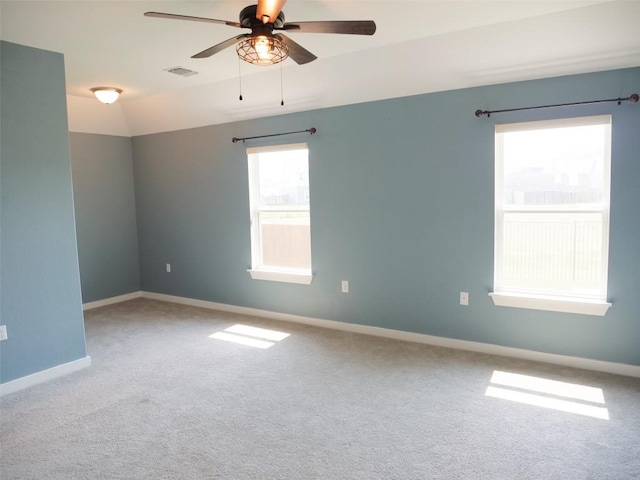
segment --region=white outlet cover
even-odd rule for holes
[[[468,292],[460,292],[460,305],[468,306],[469,304],[469,296]]]
[[[3,341],[8,339],[6,325],[2,325],[1,327],[0,325],[0,341]]]

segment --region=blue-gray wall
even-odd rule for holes
[[[610,104],[503,114],[477,119],[473,111],[626,96],[640,90],[640,68],[475,88],[320,110],[271,118],[137,137],[133,138],[133,150],[142,290],[249,307],[567,355],[640,365],[640,315],[636,301],[640,286],[640,105]],[[489,296],[493,281],[494,187],[494,124],[609,113],[613,115],[612,179],[609,293],[613,306],[604,318],[493,306]],[[313,268],[316,277],[310,287],[249,279],[250,254],[246,146],[263,145],[265,141],[232,144],[231,138],[295,130],[317,126],[317,135],[277,138],[275,142],[308,142],[310,150],[310,173]],[[459,306],[459,291],[470,291],[470,307]],[[341,279],[349,280],[351,293],[340,294]],[[165,263],[172,263],[172,274],[164,271]]]
[[[84,303],[122,295],[140,290],[140,283],[134,195],[131,138],[125,137],[79,133],[70,133],[70,140],[80,273]]]
[[[0,323],[7,326],[8,340],[0,343],[0,382],[5,382],[81,358],[86,356],[74,219],[63,55],[1,41],[0,125],[0,194],[1,198],[0,229]]]

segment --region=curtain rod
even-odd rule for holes
[[[245,142],[247,140],[263,138],[279,136],[295,134],[300,133],[310,133],[311,135],[315,134],[318,130],[314,127],[309,128],[311,129],[297,131],[280,133],[263,135],[259,136],[245,137],[241,138],[235,137],[232,138],[232,142],[235,143],[239,141]]]
[[[619,106],[624,101],[628,101],[632,103],[638,103],[640,97],[635,92],[628,97],[622,98],[588,101],[569,103],[548,105],[528,107],[524,107],[508,109],[488,111],[486,110],[475,110],[475,117],[481,117],[485,115],[489,118],[492,113],[500,113],[517,111],[538,109],[560,107],[575,106],[579,105],[594,104],[610,102],[617,102]]]

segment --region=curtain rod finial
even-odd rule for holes
[[[475,116],[479,118],[480,117],[481,117],[486,113],[482,110],[479,109],[475,111]]]
[[[632,103],[638,103],[639,99],[640,101],[640,96],[637,94],[635,93],[630,95],[629,100]]]

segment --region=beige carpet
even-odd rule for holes
[[[1,480],[16,479],[487,479],[640,479],[640,379],[630,378],[364,336],[140,299],[86,312],[87,350],[94,363],[90,369],[1,398]],[[228,341],[260,342],[253,346]],[[235,325],[263,328],[260,332]]]

